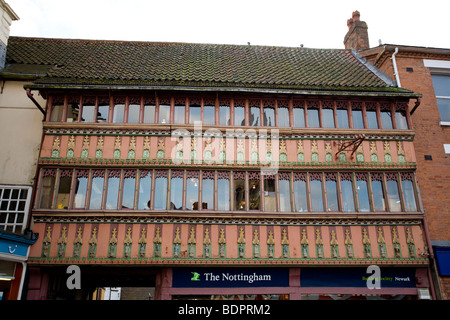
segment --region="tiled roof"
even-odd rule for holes
[[[114,41],[11,37],[8,39],[7,62],[12,68],[15,64],[30,65],[46,65],[50,67],[46,76],[35,81],[35,83],[86,84],[180,85],[199,86],[283,88],[298,89],[378,91],[399,91],[369,69],[348,50],[236,45]]]

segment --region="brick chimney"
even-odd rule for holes
[[[360,15],[359,11],[354,11],[352,14],[352,18],[347,20],[347,25],[349,30],[345,36],[344,41],[345,49],[353,49],[357,51],[365,50],[369,48],[368,29],[367,25],[364,21],[360,21]]]

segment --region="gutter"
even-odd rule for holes
[[[44,116],[44,120],[46,116],[46,112],[39,104],[34,98],[30,88],[28,88],[26,89],[27,95],[32,102],[34,103]]]

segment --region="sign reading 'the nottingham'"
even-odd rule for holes
[[[191,268],[175,268],[173,271],[173,281],[172,286],[182,288],[195,288],[218,287],[289,287],[289,269],[273,269],[259,268],[255,269],[241,268],[199,268],[195,269]]]

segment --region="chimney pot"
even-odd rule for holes
[[[353,19],[351,18],[347,20],[347,25],[349,30],[352,26],[353,24]]]
[[[352,14],[352,19],[355,21],[360,21],[360,12],[356,10],[356,12],[355,10]]]
[[[360,12],[356,10],[352,14],[352,18],[347,20],[348,31],[344,38],[345,49],[353,49],[357,51],[365,50],[369,48],[368,29],[367,25],[364,21],[360,21]]]

